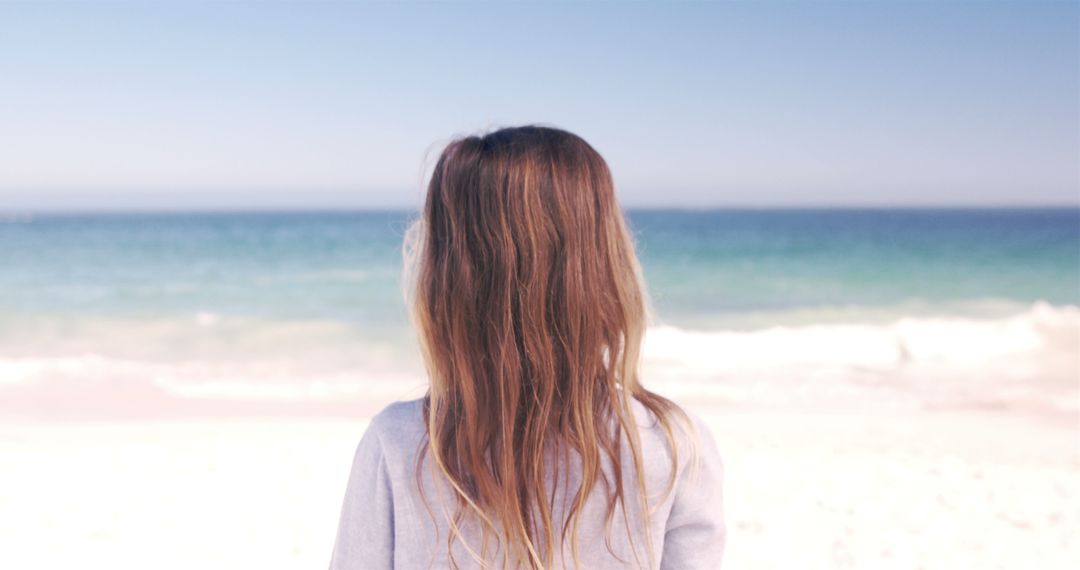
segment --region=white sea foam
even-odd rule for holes
[[[1080,309],[1074,306],[1055,307],[1040,301],[1022,314],[1000,319],[904,317],[886,325],[863,324],[838,324],[773,327],[752,331],[689,331],[670,326],[659,326],[649,330],[645,345],[645,357],[656,363],[680,364],[702,371],[737,371],[745,369],[771,369],[797,365],[818,365],[892,367],[914,362],[936,362],[944,366],[980,366],[1002,357],[1071,347],[1076,350],[1077,331],[1080,327]]]
[[[219,320],[219,316],[212,312],[207,312],[199,312],[196,314],[195,321],[198,324],[202,326],[211,326],[216,325]]]
[[[752,331],[692,331],[664,325],[649,330],[644,347],[645,377],[660,384],[660,389],[685,397],[709,397],[730,401],[781,402],[813,395],[851,400],[870,392],[888,392],[899,397],[893,400],[902,405],[982,403],[999,405],[1016,404],[1075,411],[1080,393],[1075,383],[1080,376],[1080,307],[1054,306],[1039,301],[1023,312],[1006,318],[934,317],[903,317],[886,324],[837,324],[773,327]]]
[[[882,323],[857,322],[777,326],[748,330],[693,330],[661,325],[648,330],[643,350],[643,375],[649,387],[676,397],[755,406],[801,406],[822,404],[844,408],[870,406],[985,405],[1080,411],[1080,308],[1039,303],[1009,317],[996,318],[911,316]],[[145,321],[104,320],[78,324],[36,323],[21,341],[0,341],[0,391],[13,389],[61,391],[67,387],[113,393],[147,389],[167,398],[294,403],[351,400],[422,391],[426,379],[416,347],[363,335],[346,324],[333,321],[254,321],[201,313],[183,320]]]

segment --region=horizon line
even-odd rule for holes
[[[256,214],[328,214],[409,212],[414,213],[420,212],[422,208],[406,206],[370,206],[314,207],[290,206],[246,207],[197,206],[177,208],[151,208],[143,207],[121,208],[38,208],[0,209],[0,221],[12,221],[17,218],[41,216],[115,215]],[[1071,203],[995,204],[869,204],[854,203],[777,205],[773,204],[689,205],[632,205],[619,207],[625,212],[644,211],[699,212],[722,211],[868,210],[919,210],[923,211],[938,210],[974,211],[981,210],[1080,210],[1080,202]]]

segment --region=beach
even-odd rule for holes
[[[629,213],[654,309],[642,351],[642,382],[703,417],[724,457],[728,544],[724,569],[1072,568],[1080,557],[1080,292],[1079,229],[1074,209],[983,210],[645,211]],[[105,568],[305,569],[327,567],[353,451],[371,417],[390,402],[422,396],[427,378],[401,298],[401,240],[410,212],[165,214],[27,216],[0,222],[0,357],[0,567],[27,570],[89,566]]]
[[[807,568],[944,569],[967,568],[1072,568],[1080,552],[1080,454],[1075,423],[1044,421],[989,412],[856,415],[737,412],[691,408],[709,422],[725,460],[725,511],[729,532],[724,568],[766,569]],[[326,567],[354,447],[366,426],[364,420],[236,420],[47,423],[7,422],[0,425],[0,536],[4,536],[3,567],[31,570],[89,566],[119,569],[244,568],[289,569]]]

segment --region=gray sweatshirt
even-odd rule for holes
[[[628,506],[626,516],[617,506],[610,524],[609,540],[605,541],[606,492],[601,479],[581,510],[577,535],[579,568],[591,570],[634,568],[689,570],[719,568],[726,537],[722,506],[722,461],[710,430],[697,415],[690,414],[697,428],[699,456],[696,471],[690,463],[688,435],[677,429],[679,461],[674,491],[662,497],[670,476],[671,451],[654,416],[636,400],[632,400],[642,439],[646,484],[654,514],[647,524],[641,519],[634,469],[623,469]],[[423,493],[416,485],[416,461],[419,447],[427,439],[421,399],[393,403],[373,418],[357,447],[347,487],[330,565],[331,570],[450,569],[447,542],[454,505],[452,492],[445,478],[435,470],[429,454],[423,463]],[[560,470],[547,469],[548,486],[567,491],[556,494],[551,508],[557,533],[581,477],[580,460],[548,461]],[[481,552],[480,524],[467,516],[459,524],[461,537],[454,541],[453,556],[459,569],[484,568],[471,554]],[[574,568],[569,537],[556,555],[556,568]],[[502,552],[493,538],[484,559],[487,568],[498,568]],[[651,529],[653,561],[649,563],[645,526]],[[631,465],[628,445],[624,444],[623,465]],[[610,461],[602,461],[602,468],[611,478]]]

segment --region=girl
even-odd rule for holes
[[[406,233],[406,297],[431,384],[424,398],[392,404],[375,417],[357,447],[330,566],[333,570],[454,568],[601,569],[614,568],[717,569],[725,543],[721,490],[722,462],[709,431],[697,416],[643,387],[637,368],[649,306],[633,244],[614,193],[611,173],[601,156],[577,135],[549,127],[523,126],[455,140],[446,147],[432,172],[423,212]]]

